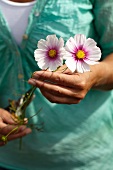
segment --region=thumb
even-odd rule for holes
[[[0,119],[1,117],[0,122],[3,122],[7,124],[15,124],[15,122],[12,117],[10,113],[9,112],[5,110],[0,108]]]

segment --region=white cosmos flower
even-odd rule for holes
[[[39,67],[39,68],[44,69],[49,69],[49,71],[55,71],[58,67],[63,65],[63,56],[65,51],[64,46],[64,42],[63,38],[59,38],[59,39],[55,36],[57,35],[48,35],[46,38],[46,40],[42,39],[39,41],[38,42],[38,49],[35,50],[34,54],[35,60],[36,60]]]
[[[66,59],[65,63],[69,69],[73,72],[76,71],[80,73],[87,72],[85,71],[90,71],[90,69],[89,65],[93,65],[99,63],[96,61],[100,60],[101,56],[101,52],[99,47],[96,46],[96,42],[92,39],[90,38],[86,39],[85,35],[81,34],[78,34],[74,36],[74,38],[72,37],[71,36],[67,42],[65,47],[66,53],[64,57],[65,61]]]

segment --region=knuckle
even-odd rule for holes
[[[79,96],[79,97],[80,100],[84,99],[85,95],[84,93],[80,93]]]
[[[83,92],[79,93],[81,92],[77,93],[74,93],[73,96],[75,99],[80,100],[84,99],[85,95],[85,93]]]
[[[75,99],[75,102],[79,100],[80,100],[84,99],[85,95],[84,93],[80,93],[76,94],[73,94],[73,98]]]
[[[85,81],[83,81],[79,83],[79,88],[83,90],[86,86],[86,85]]]
[[[57,87],[54,89],[56,94],[61,94],[61,90]]]
[[[42,90],[44,90],[45,86],[45,82],[41,82],[39,88]]]
[[[58,76],[57,74],[55,78],[56,84],[58,83],[59,84],[65,85],[66,81],[66,78],[64,76],[63,78],[61,74],[58,74]]]
[[[61,80],[60,74],[56,75],[56,79],[55,77],[56,82],[60,82]]]

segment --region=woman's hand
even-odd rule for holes
[[[62,73],[63,68],[60,68],[61,71],[54,72],[46,71],[39,71],[34,73],[32,77],[28,82],[33,85],[37,86],[40,90],[43,95],[51,102],[53,103],[70,104],[76,104],[80,102],[85,96],[94,83],[94,78],[93,80],[92,72],[86,72],[81,74],[77,73],[72,74],[68,69],[66,70]]]
[[[8,141],[16,139],[24,136],[30,133],[31,133],[31,129],[26,127],[27,126],[23,125],[18,128],[18,126],[15,122],[11,116],[11,114],[5,110],[4,109],[0,109],[0,146],[2,146],[6,143],[2,141],[2,137],[5,136],[10,133],[11,134],[9,135],[8,136]],[[11,133],[9,132],[13,132]]]

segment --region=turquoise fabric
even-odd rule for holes
[[[39,133],[35,130],[29,135],[23,138],[22,150],[19,150],[19,140],[17,140],[10,142],[4,147],[0,147],[0,166],[8,168],[12,170],[46,170],[50,169],[55,170],[113,170],[113,96],[112,91],[106,91],[92,90],[88,93],[83,101],[76,105],[53,104],[46,100],[37,89],[35,98],[28,108],[27,113],[28,117],[34,114],[42,107],[42,111],[36,116],[31,119],[31,123],[39,124],[44,122],[44,131]],[[3,16],[0,12],[0,107],[6,107],[8,104],[8,99],[18,99],[18,97],[31,87],[26,82],[34,71],[39,70],[34,59],[34,55],[33,53],[37,46],[37,42],[40,38],[44,38],[49,34],[55,34],[59,37],[63,37],[66,41],[69,37],[79,33],[85,34],[87,36],[95,39],[102,50],[102,58],[113,51],[113,0],[66,0],[38,0],[29,17],[29,23],[21,44],[18,48],[10,32],[10,29]]]

